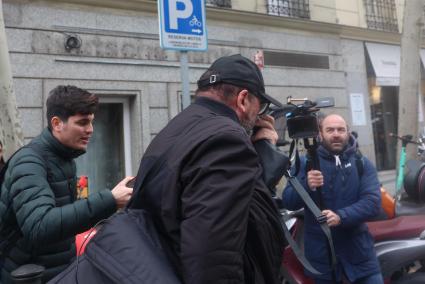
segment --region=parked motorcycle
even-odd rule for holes
[[[398,201],[393,198],[383,189],[381,189],[382,197],[382,208],[386,215],[379,220],[367,223],[369,230],[375,241],[375,249],[381,266],[381,270],[384,278],[385,284],[406,284],[425,283],[425,204],[421,204],[414,201],[405,194],[402,199]],[[312,284],[315,282],[305,275],[303,266],[298,260],[291,247],[287,246],[285,250],[282,264],[285,284]],[[296,211],[289,211],[283,210],[282,214],[286,224],[290,230],[294,239],[300,247],[303,247],[303,209]],[[425,167],[423,170],[425,174]]]

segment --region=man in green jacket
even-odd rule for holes
[[[59,86],[51,91],[46,103],[48,127],[37,137],[30,142],[30,147],[25,147],[17,152],[10,161],[1,190],[0,201],[0,240],[12,239],[9,246],[0,253],[1,274],[0,283],[11,283],[10,272],[23,264],[34,263],[44,266],[43,282],[47,281],[67,267],[71,260],[76,254],[75,235],[89,229],[99,221],[110,216],[118,209],[124,207],[131,195],[132,189],[124,186],[132,177],[124,178],[112,191],[106,190],[92,194],[86,199],[76,200],[76,186],[77,180],[75,158],[85,153],[90,138],[93,132],[93,124],[94,114],[98,104],[98,99],[95,95],[73,86]]]

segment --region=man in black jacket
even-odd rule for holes
[[[164,249],[181,280],[186,284],[229,283],[279,283],[279,272],[284,242],[276,208],[270,194],[262,179],[262,168],[252,142],[265,138],[276,144],[277,134],[273,126],[274,122],[271,116],[263,115],[270,103],[281,105],[278,101],[265,94],[264,83],[261,72],[253,62],[239,54],[218,59],[211,66],[199,79],[195,102],[178,115],[157,135],[148,148],[141,162],[138,177],[145,171],[149,171],[140,191],[140,185],[136,180],[135,191],[140,195],[133,196],[133,208],[145,208],[153,215]]]
[[[48,127],[37,137],[30,142],[31,145],[20,150],[10,160],[1,189],[0,204],[0,241],[9,240],[9,244],[0,255],[1,283],[11,283],[10,272],[21,265],[31,263],[42,265],[46,268],[43,278],[43,283],[63,270],[76,255],[75,235],[88,229],[99,221],[112,215],[118,208],[122,208],[130,198],[133,189],[124,186],[130,177],[124,179],[112,191],[106,190],[92,194],[86,199],[76,200],[77,185],[75,158],[84,154],[93,131],[94,113],[98,104],[98,99],[95,95],[73,86],[59,86],[51,91],[46,103]]]

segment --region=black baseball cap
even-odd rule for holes
[[[226,83],[248,89],[251,93],[257,97],[263,102],[268,102],[282,108],[284,106],[278,101],[265,93],[264,80],[261,71],[255,63],[239,54],[234,54],[236,55],[225,56],[218,59],[214,62],[212,64],[207,71],[211,75],[206,78],[201,77],[197,82],[198,88],[202,88],[219,83]]]

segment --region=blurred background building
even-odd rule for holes
[[[95,134],[87,154],[78,159],[79,174],[89,175],[89,188],[111,188],[122,176],[136,173],[141,156],[153,137],[181,110],[181,85],[179,52],[159,48],[157,1],[141,0],[46,0],[42,1],[6,0],[3,4],[4,15],[16,94],[26,141],[37,135],[46,124],[44,103],[50,90],[58,84],[73,84],[98,94],[101,99],[101,106],[95,122]],[[377,164],[378,170],[395,169],[396,141],[387,138],[389,132],[397,132],[398,93],[400,65],[400,43],[404,0],[207,0],[208,52],[189,52],[190,88],[192,94],[196,89],[196,80],[213,61],[221,56],[239,53],[254,60],[256,54],[263,55],[264,74],[267,92],[282,102],[288,97],[316,99],[331,96],[335,98],[335,107],[323,111],[341,113],[358,133],[362,152]],[[412,111],[418,111],[418,106],[412,106]],[[425,60],[425,49],[420,53]]]

